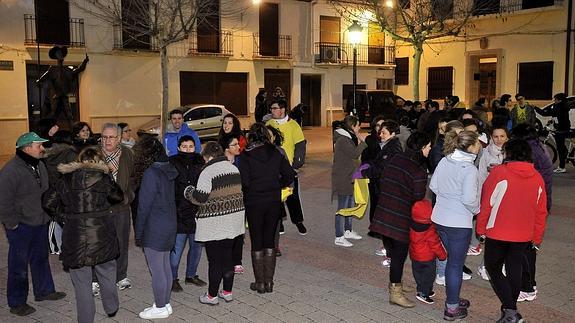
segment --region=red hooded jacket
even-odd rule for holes
[[[492,169],[483,186],[482,191],[481,210],[477,218],[476,229],[477,234],[484,235],[492,239],[511,242],[532,242],[537,245],[541,243],[545,229],[547,212],[546,205],[547,201],[544,181],[532,163],[515,161],[503,164]]]
[[[434,260],[438,258],[443,261],[447,258],[447,254],[441,242],[434,226],[431,221],[432,207],[431,202],[427,200],[420,200],[413,205],[412,210],[412,222],[410,228],[410,238],[409,253],[412,261],[426,262]]]

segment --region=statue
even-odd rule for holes
[[[71,104],[76,100],[75,95],[78,87],[77,85],[78,75],[85,70],[86,65],[89,61],[87,54],[81,65],[76,68],[72,69],[63,64],[65,58],[67,54],[67,47],[63,46],[55,46],[49,50],[49,57],[58,61],[58,65],[52,65],[36,82],[39,84],[48,83],[47,95],[42,112],[42,118],[52,118],[57,120],[63,112],[66,121],[71,129],[74,119]]]

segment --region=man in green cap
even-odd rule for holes
[[[41,159],[44,153],[43,143],[47,141],[33,132],[29,132],[20,136],[16,143],[16,154],[0,171],[0,220],[4,226],[9,244],[8,261],[7,298],[11,313],[20,316],[32,314],[36,309],[27,304],[28,288],[28,266],[31,270],[35,301],[57,300],[67,296],[62,292],[56,292],[48,259],[48,223],[50,219],[47,213],[42,209],[42,195],[48,188],[48,174],[45,166]]]

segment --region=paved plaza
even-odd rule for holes
[[[381,258],[372,253],[381,243],[366,236],[369,219],[354,220],[354,230],[365,237],[350,248],[335,247],[334,242],[334,213],[337,206],[331,202],[331,134],[328,128],[305,129],[309,145],[307,163],[300,174],[307,236],[300,236],[289,220],[285,222],[286,234],[281,237],[282,257],[278,258],[274,291],[270,294],[258,294],[248,289],[253,277],[251,267],[248,237],[244,250],[244,265],[247,273],[235,277],[233,302],[211,306],[199,304],[198,299],[208,289],[184,284],[184,291],[172,294],[173,315],[161,322],[410,322],[443,322],[444,287],[436,286],[435,305],[427,305],[420,302],[411,310],[388,304],[388,269],[381,266]],[[529,322],[575,322],[575,267],[572,260],[575,255],[575,167],[567,165],[568,173],[554,176],[554,203],[538,262],[537,285],[539,291],[538,298],[533,302],[519,303],[519,310]],[[64,272],[56,256],[50,256],[53,275],[57,290],[67,292],[68,296],[63,300],[51,302],[36,302],[29,296],[29,304],[38,310],[27,318],[19,318],[9,314],[6,298],[7,254],[8,245],[4,233],[0,239],[0,322],[74,322],[76,318],[74,295],[69,275]],[[120,291],[120,310],[114,319],[107,318],[98,298],[96,321],[113,322],[140,322],[138,313],[153,302],[150,276],[143,253],[131,241],[128,274],[134,284],[132,289]],[[474,273],[472,280],[464,282],[461,295],[472,302],[466,322],[494,322],[499,316],[499,301],[488,283]],[[409,259],[404,269],[404,279],[407,285],[415,287]],[[199,276],[207,281],[207,261],[204,253],[198,271]],[[467,257],[467,265],[475,270],[481,260],[481,256]],[[180,267],[180,278],[184,272],[183,263]],[[410,299],[415,300],[414,295],[408,295]]]

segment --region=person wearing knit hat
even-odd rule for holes
[[[416,298],[422,302],[428,304],[433,304],[434,302],[432,298],[435,294],[432,289],[435,278],[436,264],[435,266],[436,258],[443,260],[447,259],[447,254],[431,221],[432,205],[430,201],[423,199],[415,203],[412,208],[412,220],[410,228],[410,239],[409,252],[412,263],[412,270],[417,286],[417,291]]]

